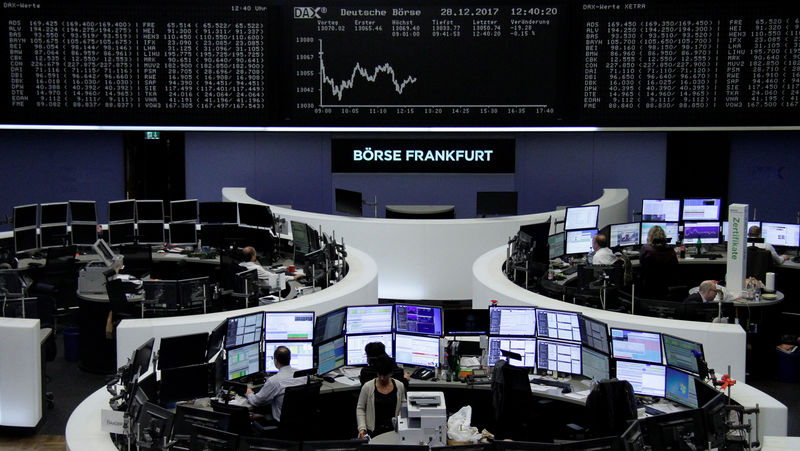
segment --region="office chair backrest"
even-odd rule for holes
[[[640,263],[640,280],[636,290],[641,290],[641,295],[653,299],[666,299],[669,293],[669,287],[677,284],[677,278],[678,264],[677,259],[668,259],[651,257],[643,259]]]
[[[111,309],[114,314],[120,314],[126,310],[128,304],[123,285],[123,281],[119,279],[115,279],[106,281],[106,288]]]
[[[771,271],[773,264],[772,255],[770,251],[766,249],[762,249],[756,246],[747,246],[747,277],[754,277],[763,282],[766,278],[766,273]]]
[[[600,381],[590,393],[586,402],[586,411],[588,427],[588,432],[594,437],[619,436],[627,429],[629,421],[635,420],[637,416],[636,403],[632,386],[628,381],[611,379]]]
[[[0,272],[0,296],[21,297],[23,296],[23,284],[18,271],[13,269],[2,269]]]
[[[124,256],[123,261],[124,268],[122,272],[140,278],[152,272],[153,267],[152,254],[152,249],[150,245],[128,245],[119,247],[119,253]]]
[[[527,369],[512,366],[504,361],[498,361],[493,372],[492,387],[492,399],[498,437],[518,439],[527,436],[528,422],[532,399]]]
[[[230,415],[228,425],[229,423],[228,431],[240,435],[250,435],[252,432],[250,422],[250,413],[248,408],[244,406],[225,404],[214,399],[211,399],[211,406],[214,412],[218,412],[225,413]]]
[[[285,390],[280,419],[280,438],[291,440],[300,440],[308,437],[310,433],[309,429],[312,424],[318,408],[321,382],[314,382],[306,384],[286,387]]]

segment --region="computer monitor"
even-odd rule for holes
[[[128,222],[124,223],[113,223],[108,225],[108,230],[109,244],[114,246],[130,244],[134,244],[136,235],[134,222]]]
[[[164,222],[150,222],[152,223],[139,222],[137,225],[137,231],[138,241],[140,244],[159,245],[163,245],[165,242]]]
[[[141,376],[149,370],[151,361],[152,353],[155,341],[155,338],[151,338],[138,347],[133,353],[130,366],[131,370],[131,375],[136,374],[137,370]]]
[[[585,346],[583,346],[581,350],[582,354],[581,362],[582,366],[582,375],[593,380],[598,381],[610,378],[610,359],[608,355],[597,352]]]
[[[688,373],[669,367],[666,368],[666,384],[665,395],[666,399],[670,400],[691,408],[698,408],[698,401],[695,383],[695,377]]]
[[[15,229],[13,233],[14,245],[15,252],[18,253],[32,252],[38,250],[37,230],[35,226],[30,228],[20,229]]]
[[[218,412],[208,409],[202,409],[182,404],[175,407],[175,418],[173,428],[173,440],[189,440],[193,429],[196,427],[203,427],[212,428],[220,430],[228,430],[230,422],[230,415],[226,413]]]
[[[770,223],[764,222],[762,224],[762,236],[766,243],[776,246],[800,247],[800,225],[796,224]]]
[[[702,409],[706,426],[707,440],[711,447],[718,447],[725,443],[728,430],[727,424],[728,420],[728,411],[726,408],[728,398],[724,393],[720,393],[703,405]]]
[[[489,322],[491,335],[513,336],[530,336],[532,337],[536,335],[536,309],[532,307],[495,306],[489,308]]]
[[[238,203],[239,224],[249,226],[264,228],[272,228],[274,224],[272,213],[270,208],[266,205],[260,204]]]
[[[89,222],[93,223],[97,223],[97,218],[95,201],[74,201],[70,200],[69,205],[70,216],[72,222],[80,222],[85,223]]]
[[[202,426],[197,426],[192,429],[190,440],[190,449],[194,450],[215,451],[224,451],[236,449],[239,436],[235,433],[223,431],[218,429],[207,428]]]
[[[419,334],[441,336],[442,334],[442,311],[440,307],[426,306],[403,304],[397,304],[394,306],[395,318],[395,331],[403,333]]]
[[[669,243],[676,244],[679,240],[679,227],[678,223],[642,222],[641,225],[641,231],[640,236],[641,244],[647,244],[648,235],[651,228],[655,226],[661,227],[664,231]]]
[[[515,191],[498,191],[482,192],[480,191],[476,193],[476,215],[480,217],[487,216],[506,216],[517,215],[518,207],[518,193]]]
[[[649,417],[643,420],[641,424],[651,450],[674,450],[713,449],[708,447],[708,437],[705,425],[703,411],[697,408],[693,409],[675,412]]]
[[[362,207],[363,201],[361,192],[337,188],[335,188],[335,209],[337,212],[355,216],[362,216]]]
[[[258,342],[233,348],[227,350],[226,367],[226,380],[233,380],[259,372],[262,367],[261,363],[260,342]]]
[[[717,221],[701,221],[697,222],[684,222],[684,243],[689,244],[693,244],[698,242],[698,240],[703,244],[716,244],[720,242],[720,223]]]
[[[17,206],[13,207],[13,225],[14,229],[36,227],[38,226],[38,204],[29,204],[31,205]]]
[[[314,333],[314,312],[265,312],[264,315],[265,320],[264,324],[265,338],[266,341],[277,341],[312,340]]]
[[[536,312],[537,323],[536,330],[538,338],[549,338],[579,342],[581,341],[581,333],[578,313],[571,312],[541,309],[537,309]]]
[[[175,412],[148,401],[141,408],[137,421],[138,427],[132,427],[133,430],[138,430],[143,433],[146,432],[148,437],[152,440],[152,443],[159,444],[163,443],[168,440],[171,434]]]
[[[209,291],[207,287],[209,284],[209,277],[197,277],[199,278],[185,279],[178,280],[177,285],[178,295],[181,308],[185,309],[202,307],[208,299]]]
[[[722,221],[722,233],[721,240],[727,243],[729,235],[729,221]],[[760,229],[762,225],[761,221],[747,221],[745,230],[745,234],[749,232],[750,227],[757,225]]]
[[[324,375],[324,374],[346,365],[346,361],[345,340],[343,336],[339,336],[331,341],[320,344],[317,347],[317,366],[319,375]]]
[[[676,222],[680,220],[681,211],[680,208],[681,204],[679,199],[642,199],[642,208],[641,221],[658,222]]]
[[[40,242],[40,247],[44,249],[55,247],[59,247],[65,244],[68,236],[68,229],[66,224],[59,225],[44,225],[39,228]]]
[[[223,344],[226,337],[227,329],[227,319],[222,321],[210,332],[206,352],[206,361],[209,361],[223,348]]]
[[[699,374],[697,356],[704,356],[702,344],[665,334],[663,334],[662,339],[665,359],[667,365],[697,374]]]
[[[237,203],[233,202],[201,202],[199,205],[199,222],[211,224],[238,224],[238,212]]]
[[[185,223],[169,223],[169,243],[174,246],[192,246],[197,244],[197,230],[196,223],[192,222]]]
[[[74,223],[70,225],[70,238],[71,244],[75,245],[92,246],[98,239],[97,224],[76,224]]]
[[[344,308],[318,316],[317,316],[315,325],[314,336],[314,342],[319,343],[324,342],[343,335],[346,315],[346,309]]]
[[[488,346],[488,366],[495,366],[497,361],[503,359],[501,351],[509,351],[520,355],[523,360],[511,359],[508,361],[512,366],[531,368],[536,368],[536,338],[504,337],[490,336]]]
[[[640,244],[640,239],[639,235],[640,231],[640,223],[636,222],[631,223],[611,224],[609,230],[609,243],[610,247],[626,247],[638,245]]]
[[[130,222],[135,221],[136,216],[135,211],[135,200],[128,200],[110,201],[108,204],[108,219],[109,223],[115,222],[128,221]]]
[[[548,236],[548,258],[552,260],[553,259],[558,258],[565,255],[565,232],[561,232]]]
[[[616,360],[616,379],[625,380],[631,383],[635,394],[663,398],[665,395],[666,373],[666,368],[664,365],[620,360]]]
[[[346,326],[346,334],[378,333],[391,332],[392,328],[393,305],[369,305],[367,306],[355,306],[347,307]]]
[[[154,308],[170,310],[178,310],[178,293],[176,280],[143,280],[143,286],[145,298],[144,302]]]
[[[41,225],[54,224],[68,224],[68,204],[64,201],[59,203],[46,203],[40,205],[40,221]]]
[[[582,355],[580,344],[571,343],[542,339],[538,339],[537,344],[537,368],[542,370],[557,371],[562,373],[577,374],[582,374],[582,365],[581,361]]]
[[[449,309],[444,312],[443,324],[444,330],[444,335],[487,335],[489,332],[489,309]]]
[[[568,231],[572,230],[587,229],[596,229],[598,225],[599,205],[588,205],[590,206],[571,207],[567,207],[566,212],[564,230]]]
[[[158,369],[161,370],[168,368],[173,368],[196,364],[205,363],[205,357],[208,338],[208,332],[199,333],[168,337],[161,337],[158,354]]]
[[[566,232],[566,244],[565,251],[566,255],[572,255],[587,254],[593,250],[593,237],[598,234],[598,229],[591,229],[587,230],[572,230]]]
[[[187,200],[176,200],[170,202],[170,209],[171,213],[170,218],[170,222],[180,222],[187,221],[196,222],[198,217],[198,203],[197,199],[189,199]]]
[[[661,334],[652,332],[639,331],[623,329],[611,328],[612,352],[615,359],[633,360],[660,364],[662,362],[661,345]]]
[[[580,315],[581,339],[582,344],[607,355],[610,353],[608,335],[608,329],[606,324],[588,317]]]
[[[306,370],[314,367],[314,348],[312,342],[291,342],[288,341],[284,342],[266,342],[264,354],[264,371],[270,373],[278,371],[274,363],[273,357],[276,348],[280,346],[284,346],[289,349],[291,356],[291,366],[298,370]]]
[[[689,199],[683,199],[683,207],[681,219],[684,221],[720,221],[720,211],[721,199],[717,198],[691,198]]]
[[[159,398],[162,404],[179,401],[190,400],[200,398],[205,398],[209,396],[209,378],[210,370],[209,365],[214,365],[205,363],[188,365],[178,367],[164,368],[161,369],[161,388],[159,394]],[[203,357],[205,354],[205,350],[201,349]]]
[[[425,336],[397,333],[395,336],[395,359],[397,363],[425,367],[438,368],[440,364],[440,345],[439,338]]]
[[[227,323],[227,334],[225,344],[226,349],[246,344],[255,343],[261,341],[263,337],[263,330],[264,312],[258,312],[251,314],[228,318]]]
[[[383,343],[385,347],[387,355],[393,357],[393,338],[391,333],[383,333],[381,334],[355,335],[348,335],[346,340],[347,352],[347,365],[354,366],[367,364],[367,357],[365,351],[365,347],[368,343],[377,342]]]

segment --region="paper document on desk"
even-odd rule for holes
[[[352,378],[360,378],[361,368],[355,367],[357,368],[342,368],[341,371],[345,376]]]
[[[471,356],[465,356],[461,358],[460,365],[461,368],[479,368],[480,366],[480,361],[477,357]]]
[[[532,392],[539,393],[547,393],[549,392],[555,394],[560,394],[562,390],[560,387],[555,387],[546,385],[534,384],[530,384]]]
[[[338,382],[348,386],[359,386],[360,384],[360,380],[356,378],[343,377],[335,378],[335,382]]]
[[[584,390],[580,391],[574,392],[564,394],[563,396],[579,400],[583,400],[587,398],[591,390]]]

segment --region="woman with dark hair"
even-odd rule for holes
[[[363,368],[360,373],[360,381],[362,385],[378,376],[375,364],[376,360],[381,357],[391,358],[386,354],[384,342],[369,342],[365,347],[365,354],[367,358],[367,366]],[[392,377],[402,381],[406,385],[408,377],[404,372],[403,369],[393,365],[392,372]]]
[[[358,437],[362,439],[368,434],[373,437],[394,429],[392,419],[399,416],[401,405],[405,398],[405,389],[402,382],[391,377],[395,361],[387,356],[380,356],[375,359],[374,366],[377,371],[377,377],[369,381],[363,385],[358,399],[356,412],[358,428]]]

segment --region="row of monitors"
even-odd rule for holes
[[[15,253],[33,252],[37,250],[64,246],[68,242],[74,245],[80,245],[91,246],[98,240],[98,232],[96,223],[86,224],[73,223],[69,226],[65,224],[43,225],[38,228],[34,227],[14,230],[13,235]],[[165,224],[160,222],[146,223],[131,223],[113,223],[108,226],[109,241],[111,245],[124,245],[136,242],[140,244],[161,245],[167,242],[165,234]],[[177,246],[195,245],[197,241],[197,225],[193,223],[173,223],[166,226],[169,233],[169,244]]]
[[[682,201],[678,199],[642,199],[642,221],[647,222],[707,221],[720,221],[721,198],[687,198]],[[599,205],[589,205],[588,206],[572,207],[566,208],[564,231],[598,228]]]

